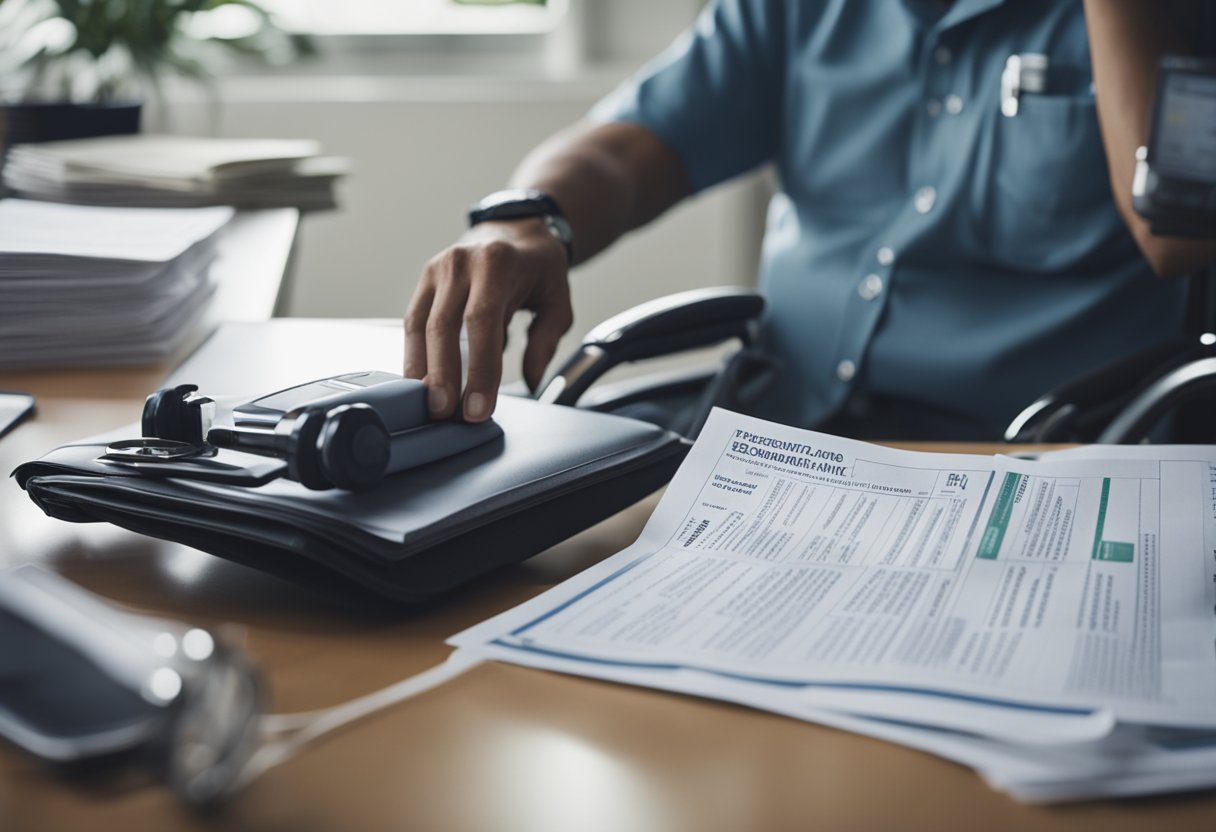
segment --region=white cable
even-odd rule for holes
[[[267,771],[295,756],[308,744],[326,734],[375,712],[430,690],[466,672],[481,663],[482,659],[466,651],[457,650],[443,663],[377,691],[333,707],[298,713],[267,715],[261,718],[260,727],[263,743],[252,756],[241,774],[239,787],[244,787]]]

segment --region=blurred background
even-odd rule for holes
[[[283,28],[312,35],[317,54],[276,66],[237,58],[218,63],[208,86],[168,77],[160,113],[151,102],[144,126],[200,136],[317,138],[326,152],[352,159],[353,171],[338,187],[339,210],[307,216],[303,225],[286,315],[316,317],[400,316],[425,261],[461,234],[468,204],[504,185],[518,160],[543,137],[579,118],[614,85],[664,49],[694,19],[704,0],[550,0],[546,3],[479,4],[440,0],[264,0]],[[575,323],[563,350],[601,319],[654,296],[697,286],[752,283],[767,197],[764,182],[753,178],[701,196],[574,272]],[[516,322],[505,368],[507,381],[517,378],[523,321]]]

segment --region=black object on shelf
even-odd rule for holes
[[[50,102],[35,102],[0,104],[0,172],[9,147],[18,144],[139,133],[141,125],[142,103],[136,100],[92,103]],[[5,193],[0,183],[0,197]]]

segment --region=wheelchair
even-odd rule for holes
[[[735,287],[718,287],[678,293],[639,305],[597,325],[533,396],[544,402],[624,415],[661,425],[693,440],[714,406],[746,413],[775,379],[780,362],[756,348],[756,336],[765,303],[759,292]],[[1006,429],[1003,439],[1010,443],[1080,443],[1137,444],[1152,438],[1184,443],[1213,441],[1216,405],[1216,271],[1192,277],[1191,314],[1186,335],[1119,360],[1043,394],[1023,410]],[[737,347],[718,366],[639,377],[620,382],[596,385],[610,370],[625,364],[730,342]],[[503,389],[508,394],[529,395],[520,384]],[[1169,430],[1163,433],[1159,426],[1168,416]]]
[[[758,327],[765,304],[763,297],[753,290],[735,287],[718,287],[685,291],[640,304],[599,324],[587,334],[577,349],[541,385],[535,395],[538,401],[624,415],[655,423],[690,439],[695,438],[712,408],[718,406],[745,413],[776,377],[777,361],[760,352],[756,346]],[[613,368],[633,362],[732,343],[736,346],[717,367],[677,371],[591,387]],[[508,394],[527,395],[526,389],[518,386],[503,388]]]
[[[1136,444],[1154,440],[1187,444],[1216,442],[1216,292],[1213,288],[1216,272],[1216,266],[1192,275],[1185,335],[1109,364],[1040,396],[1012,420],[1003,437],[1014,443],[1069,443]]]

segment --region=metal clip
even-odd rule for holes
[[[114,462],[137,463],[161,463],[215,456],[216,449],[206,445],[198,445],[172,440],[153,437],[145,437],[137,439],[122,440],[111,443],[99,459]]]

